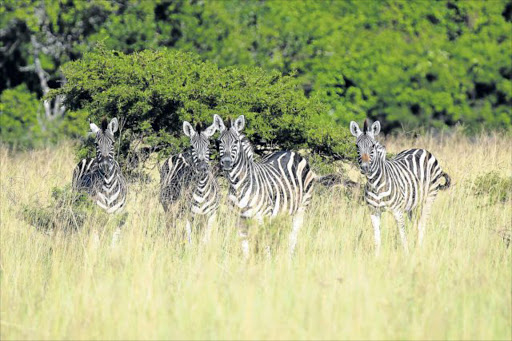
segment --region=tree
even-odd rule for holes
[[[197,53],[203,61],[208,60],[220,66],[256,66],[296,78],[305,95],[314,97],[328,106],[326,119],[344,127],[352,120],[362,121],[366,116],[383,121],[383,130],[429,128],[441,129],[463,122],[471,131],[482,128],[509,129],[512,125],[512,67],[510,61],[512,1],[508,0],[482,1],[342,1],[214,1],[160,0],[150,1],[4,0],[0,10],[0,92],[22,84],[39,99],[50,89],[60,87],[63,81],[59,68],[66,63],[80,58],[100,42],[107,48],[129,53],[150,49],[166,48]],[[58,125],[73,113],[62,114],[61,99],[56,98],[43,112],[48,126]]]
[[[330,158],[350,158],[354,156],[353,140],[346,128],[335,127],[325,114],[326,107],[316,99],[305,97],[293,76],[283,76],[278,71],[268,72],[256,67],[232,68],[220,68],[210,62],[203,62],[197,55],[169,50],[154,51],[148,50],[129,54],[101,49],[96,52],[86,53],[82,59],[66,64],[62,69],[67,81],[61,88],[52,92],[50,96],[66,96],[65,104],[72,110],[84,109],[94,121],[104,116],[119,118],[121,133],[120,157],[126,165],[132,161],[136,143],[148,147],[146,151],[154,151],[164,155],[181,150],[186,144],[181,128],[184,120],[211,124],[213,114],[220,114],[224,119],[235,118],[241,114],[246,115],[249,124],[246,133],[256,146],[266,150],[273,146],[286,149],[306,149]]]
[[[0,90],[5,101],[2,121],[10,125],[2,129],[1,139],[5,143],[22,147],[38,146],[49,141],[55,141],[63,136],[76,137],[76,131],[73,127],[74,121],[83,119],[82,113],[70,112],[65,115],[66,110],[61,96],[43,100],[41,105],[33,103],[48,94],[50,89],[59,87],[65,80],[59,70],[62,64],[80,55],[80,41],[97,30],[99,26],[114,9],[108,2],[75,2],[71,0],[51,1],[6,0],[0,10],[0,67],[1,71]],[[25,98],[29,102],[27,108],[22,105],[18,105],[21,98]]]

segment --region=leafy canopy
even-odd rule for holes
[[[28,91],[40,99],[44,93],[34,67],[35,51],[47,76],[49,88],[58,88],[63,83],[59,67],[67,62],[79,59],[100,41],[106,48],[127,53],[164,48],[191,52],[222,67],[259,67],[270,72],[276,70],[284,75],[293,75],[305,95],[317,98],[328,107],[323,115],[341,127],[346,127],[350,120],[362,121],[366,117],[381,120],[385,133],[397,129],[440,129],[462,123],[472,132],[482,128],[505,129],[512,127],[512,67],[511,61],[512,4],[511,0],[475,1],[403,1],[385,0],[379,1],[335,0],[313,1],[219,1],[159,0],[150,1],[4,0],[0,9],[0,75],[0,92],[16,89],[20,96]],[[31,115],[22,125],[27,131],[35,121],[40,131],[46,128],[37,119],[37,111],[24,112],[19,105],[17,111],[8,111],[13,118]],[[2,140],[27,140],[24,136],[11,134],[8,138],[1,135]],[[65,116],[48,124],[58,126],[73,111],[67,111]],[[24,83],[26,91],[16,87]]]
[[[120,154],[122,158],[130,158],[135,144],[164,155],[179,151],[189,143],[182,135],[182,122],[186,120],[195,123],[211,124],[213,114],[218,114],[225,119],[234,118],[241,114],[246,115],[248,125],[245,132],[256,147],[269,147],[276,144],[279,148],[296,150],[305,148],[331,158],[343,158],[352,157],[354,152],[352,138],[345,128],[336,127],[325,113],[327,108],[315,98],[306,98],[293,76],[284,76],[278,71],[268,72],[256,67],[220,68],[212,62],[203,62],[197,55],[177,51],[165,50],[156,51],[148,50],[130,54],[100,49],[95,52],[87,53],[82,59],[66,64],[62,69],[67,81],[63,87],[53,92],[52,96],[59,94],[65,95],[67,107],[73,110],[81,109],[90,113],[90,118],[97,122],[102,116],[118,117],[120,121],[121,141]]]

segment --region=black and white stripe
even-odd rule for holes
[[[127,186],[118,163],[114,158],[114,134],[118,128],[118,122],[117,118],[113,118],[109,124],[105,118],[102,122],[100,129],[93,123],[90,124],[90,129],[95,136],[96,152],[96,157],[84,159],[78,163],[74,170],[72,184],[73,190],[78,191],[85,191],[92,197],[96,204],[108,213],[115,213],[121,211],[124,207],[126,202]]]
[[[303,222],[304,211],[310,201],[314,181],[316,177],[305,158],[292,151],[283,151],[272,153],[258,162],[255,161],[252,147],[249,140],[241,133],[245,126],[245,119],[242,114],[232,125],[229,121],[227,128],[219,115],[214,115],[214,122],[220,129],[220,164],[225,173],[230,185],[229,198],[240,211],[241,218],[254,218],[260,221],[266,216],[274,217],[281,212],[293,216],[293,226],[290,238],[290,252],[293,253],[297,239],[298,232]],[[244,255],[248,256],[247,227],[243,226],[240,232]]]
[[[208,237],[219,203],[218,184],[209,164],[210,153],[209,148],[209,139],[216,131],[215,123],[204,130],[197,124],[195,131],[189,122],[184,122],[183,127],[184,132],[190,139],[191,147],[182,153],[170,157],[165,161],[160,170],[160,201],[166,213],[176,216],[180,216],[186,213],[192,213],[192,217],[203,216],[208,219],[207,230]],[[191,223],[187,218],[187,232],[190,241]]]
[[[363,132],[353,120],[350,125],[351,133],[355,136],[359,162],[361,171],[368,179],[365,189],[365,199],[372,209],[371,219],[374,229],[376,248],[378,253],[380,246],[380,216],[382,211],[386,209],[391,210],[396,220],[404,249],[407,250],[407,242],[404,229],[404,213],[411,215],[414,209],[420,208],[420,216],[418,224],[418,242],[421,246],[424,235],[425,225],[431,210],[431,206],[439,190],[448,188],[450,184],[450,177],[441,168],[436,158],[429,151],[422,149],[410,149],[402,151],[392,159],[386,159],[386,148],[374,139],[380,131],[380,124],[377,120],[369,129],[367,121],[364,122]]]

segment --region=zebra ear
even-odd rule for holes
[[[215,133],[218,128],[218,127],[216,123],[217,122],[213,122],[212,125],[211,125],[204,130],[203,133],[208,138],[215,134]]]
[[[113,118],[109,124],[108,127],[111,131],[113,133],[114,133],[118,130],[118,126],[119,126],[117,118]]]
[[[372,133],[374,137],[378,135],[380,131],[381,127],[380,122],[378,121],[376,121],[372,124],[371,129]]]
[[[358,137],[362,133],[358,125],[355,121],[351,121],[350,126],[350,132],[351,132],[353,136]]]
[[[96,124],[92,123],[90,123],[90,128],[92,133],[95,134],[100,130],[98,126]]]
[[[186,136],[190,137],[190,138],[194,136],[196,132],[190,123],[186,121],[184,121],[183,124],[183,130]]]
[[[245,119],[244,115],[241,115],[235,120],[234,125],[235,129],[239,132],[243,130],[245,126]]]
[[[219,115],[215,114],[214,115],[214,120],[213,118],[214,123],[212,124],[216,125],[216,128],[222,133],[226,128],[222,119]]]

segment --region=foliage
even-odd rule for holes
[[[101,49],[96,52],[86,54],[83,59],[66,64],[62,70],[67,80],[66,84],[51,95],[65,95],[67,106],[73,110],[82,109],[91,113],[91,118],[97,121],[103,116],[119,118],[121,139],[120,156],[126,160],[136,145],[145,146],[165,155],[180,150],[189,143],[182,133],[182,122],[186,120],[211,125],[213,114],[218,114],[225,119],[230,118],[234,119],[241,114],[247,115],[248,127],[244,130],[250,140],[257,146],[277,145],[286,149],[297,149],[306,148],[329,157],[353,157],[353,142],[346,129],[335,127],[324,114],[326,107],[313,98],[306,98],[298,88],[296,80],[290,76],[283,76],[278,72],[267,72],[257,68],[219,68],[211,62],[202,62],[196,55],[166,50],[141,52],[128,54]]]
[[[270,72],[276,70],[284,75],[293,74],[306,96],[314,96],[329,108],[324,114],[344,127],[353,119],[361,121],[368,116],[382,121],[385,133],[395,129],[435,128],[440,129],[462,122],[471,132],[482,128],[509,129],[512,124],[512,68],[510,62],[512,19],[512,2],[508,0],[484,1],[334,1],[211,1],[165,0],[145,1],[5,0],[0,10],[0,54],[0,92],[23,84],[40,99],[42,95],[41,85],[33,69],[35,50],[40,51],[42,66],[49,76],[50,88],[60,88],[62,77],[58,70],[63,63],[80,58],[100,41],[109,49],[129,53],[150,49],[166,48],[197,53],[201,59],[211,61],[220,66],[258,66]]]
[[[85,121],[86,113],[82,111],[69,111],[67,115],[56,122],[46,119],[42,112],[42,105],[41,101],[37,99],[36,95],[28,90],[25,84],[21,84],[14,88],[6,89],[0,97],[0,141],[5,144],[16,149],[23,149],[36,147],[40,147],[49,143],[55,143],[64,136],[76,138],[84,134],[80,126]]]
[[[435,127],[439,128],[461,122],[473,129],[483,126],[494,128],[510,127],[512,123],[512,71],[510,60],[512,3],[504,1],[429,2],[423,1],[331,1],[327,2],[248,2],[241,6],[234,2],[217,2],[204,6],[204,26],[225,28],[219,40],[209,39],[209,46],[196,48],[203,56],[217,60],[220,65],[233,64],[250,64],[287,72],[295,70],[306,92],[319,95],[320,100],[330,105],[332,115],[343,125],[354,119],[361,120],[368,116],[382,120],[386,131],[395,128]]]
[[[110,215],[106,213],[94,203],[86,192],[72,192],[70,184],[60,187],[53,187],[51,191],[51,198],[48,204],[32,203],[22,205],[21,214],[22,218],[29,224],[33,226],[40,231],[51,235],[58,231],[64,233],[75,232],[83,228],[92,216],[95,222],[100,226],[104,226],[110,221],[119,226],[124,225],[127,217],[126,212],[115,215]]]
[[[493,204],[499,202],[504,203],[512,198],[512,176],[508,176],[508,177],[500,175],[500,173],[496,171],[492,171],[485,174],[478,176],[475,181],[473,185],[473,190],[476,195],[481,196],[488,196],[490,204]]]
[[[37,118],[40,108],[40,104],[35,95],[28,91],[25,84],[21,84],[15,88],[5,90],[1,95],[0,100],[0,132],[0,140],[4,143],[12,145],[16,145],[21,148],[34,147],[35,142],[42,138],[43,134],[41,127],[38,123]]]
[[[47,233],[52,233],[56,230],[63,232],[75,231],[82,227],[87,218],[95,208],[95,205],[85,193],[76,193],[72,192],[70,186],[68,185],[61,188],[55,186],[52,190],[52,198],[49,204],[43,207],[39,205],[24,205],[21,214],[25,221],[38,229]]]

